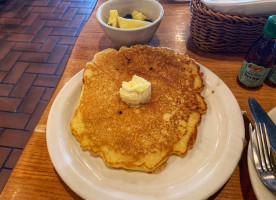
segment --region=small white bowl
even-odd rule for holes
[[[103,30],[109,39],[113,42],[116,47],[126,46],[130,46],[136,44],[147,44],[151,41],[161,22],[164,12],[164,10],[161,4],[155,0],[109,0],[100,6],[97,11],[97,18]],[[123,17],[127,14],[131,14],[134,9],[140,11],[151,19],[152,23],[143,27],[136,28],[132,29],[125,29],[113,27],[107,24],[108,19],[110,10],[118,10],[119,15]]]

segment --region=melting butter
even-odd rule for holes
[[[138,106],[146,103],[150,100],[151,96],[151,83],[144,79],[136,75],[133,75],[132,80],[128,82],[123,81],[122,83],[122,87],[121,87],[119,92],[122,100],[124,102],[130,106]]]

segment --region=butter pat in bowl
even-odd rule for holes
[[[100,6],[97,11],[97,19],[102,29],[108,38],[113,42],[116,47],[126,46],[130,46],[136,44],[147,44],[151,41],[161,22],[162,18],[164,14],[164,10],[161,4],[155,0],[109,0]],[[117,10],[120,16],[125,16],[131,13],[135,10],[139,11],[146,15],[152,22],[146,25],[141,27],[128,29],[124,28],[119,28],[108,25],[108,21],[110,14],[110,10]]]

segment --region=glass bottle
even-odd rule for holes
[[[274,49],[275,49],[274,64],[273,68],[272,69],[268,75],[265,81],[266,84],[272,87],[276,87],[276,43],[275,41]]]
[[[272,68],[274,64],[274,60],[275,50],[274,46],[276,39],[276,15],[271,15],[268,19],[266,24],[263,30],[263,34],[260,38],[255,41],[246,54],[238,75],[237,79],[239,83],[247,88],[256,88],[261,86],[265,80]]]

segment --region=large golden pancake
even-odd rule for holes
[[[156,48],[145,45],[137,45],[129,48],[123,47],[118,51],[114,49],[107,49],[100,52],[95,55],[93,61],[86,64],[83,79],[83,85],[80,100],[71,122],[71,128],[72,132],[80,142],[83,149],[87,149],[94,155],[98,155],[102,157],[107,165],[117,168],[122,168],[141,171],[152,172],[165,166],[166,162],[170,155],[175,154],[184,155],[193,145],[197,136],[197,127],[201,120],[201,114],[207,111],[207,107],[204,99],[199,93],[204,87],[202,79],[203,74],[199,70],[199,66],[185,54],[177,54],[172,50],[165,48]],[[130,107],[120,99],[119,91],[122,85],[122,81],[130,81],[133,75],[137,75],[151,82],[152,91],[150,101],[147,103],[138,107]]]

